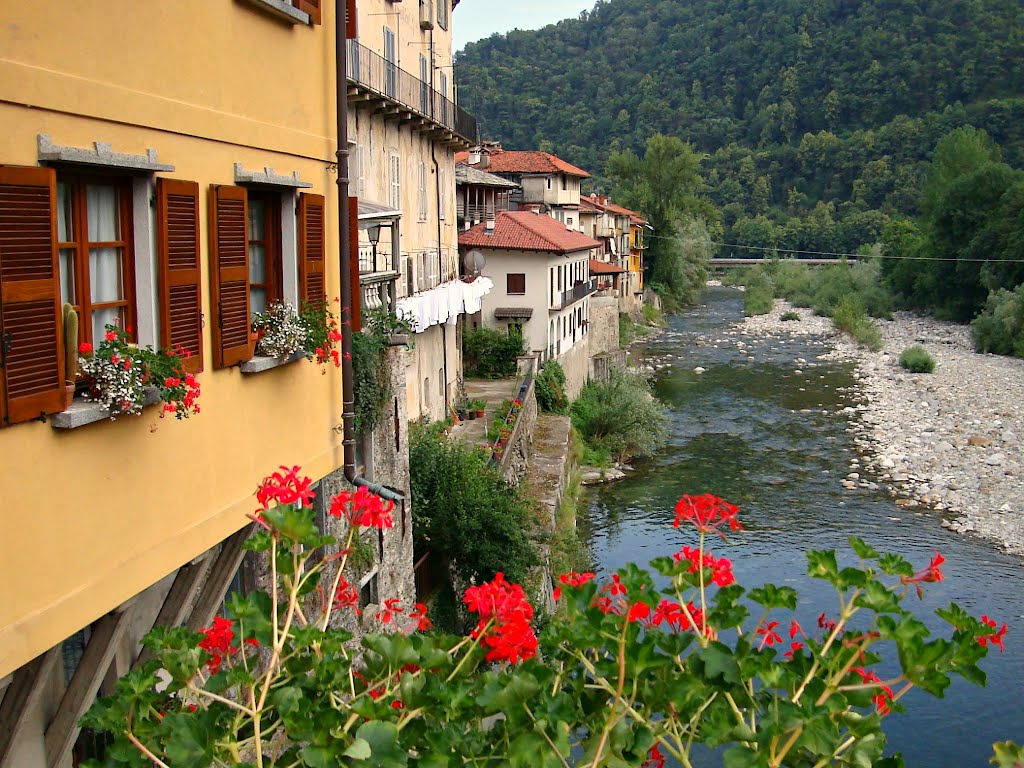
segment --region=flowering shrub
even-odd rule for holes
[[[663,766],[669,757],[688,767],[695,744],[719,750],[724,766],[897,766],[902,760],[884,757],[883,719],[903,711],[902,699],[913,686],[940,697],[955,673],[981,685],[986,677],[978,665],[993,644],[1001,649],[1006,626],[988,618],[976,619],[954,604],[936,612],[951,627],[946,637],[937,637],[903,605],[910,592],[942,578],[940,555],[918,571],[899,555],[881,555],[857,537],[850,540],[856,560],[842,567],[834,551],[808,552],[808,576],[829,582],[837,592],[838,608],[807,629],[787,614],[798,604],[795,589],[767,584],[748,591],[735,582],[731,563],[707,550],[707,536],[742,531],[737,508],[713,496],[683,497],[676,509],[676,525],[694,528],[696,546],[651,562],[660,579],[632,564],[600,582],[593,573],[565,573],[558,579],[559,616],[538,636],[522,588],[498,575],[465,591],[465,604],[479,619],[467,638],[429,633],[424,607],[388,599],[375,617],[386,631],[365,636],[357,656],[346,632],[332,627],[332,613],[358,609],[358,593],[343,575],[346,552],[361,527],[390,528],[392,507],[362,489],[332,499],[329,513],[349,523],[348,540],[338,555],[315,561],[310,554],[331,541],[315,528],[310,480],[286,467],[259,486],[256,519],[263,528],[249,548],[268,553],[274,576],[270,594],[231,597],[228,613],[198,634],[187,629],[155,630],[146,641],[158,657],[120,680],[115,695],[98,701],[82,723],[112,736],[105,765],[204,768],[214,765],[281,766],[380,766],[501,765],[529,767]],[[884,680],[875,669],[884,656],[896,656],[900,672]],[[996,752],[1011,760],[1017,748],[1005,743]]]
[[[265,312],[253,314],[252,327],[257,336],[256,353],[270,357],[285,357],[305,349],[306,329],[294,307],[288,303],[276,302],[269,305]]]
[[[256,353],[270,357],[286,357],[300,351],[304,352],[307,359],[323,366],[332,365],[340,368],[341,360],[337,346],[341,339],[337,321],[326,302],[317,304],[305,303],[299,313],[288,303],[275,302],[270,305],[264,313],[257,313],[253,316],[252,327],[257,336]]]
[[[121,414],[139,414],[145,404],[147,387],[155,388],[163,405],[162,416],[172,412],[178,420],[200,412],[198,401],[201,389],[195,376],[184,371],[182,360],[188,357],[188,352],[182,349],[179,353],[155,350],[150,347],[141,348],[131,342],[127,331],[115,325],[107,325],[104,338],[95,349],[88,343],[80,344],[78,366],[82,375],[91,379],[90,391],[85,399],[97,402],[110,412],[112,419]]]
[[[306,303],[298,316],[305,332],[304,348],[307,353],[307,358],[323,366],[332,365],[337,368],[341,364],[338,347],[341,337],[337,321],[326,302],[318,304]]]

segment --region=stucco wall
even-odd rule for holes
[[[590,354],[594,355],[618,349],[620,345],[618,315],[618,302],[614,297],[596,296],[590,298],[590,322],[589,326],[590,348]]]
[[[570,399],[576,398],[588,378],[590,371],[589,336],[576,344],[568,351],[561,354],[557,359],[566,374],[566,393]]]

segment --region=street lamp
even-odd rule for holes
[[[372,256],[373,272],[377,272],[377,250],[380,239],[381,231],[381,224],[373,224],[366,231],[372,247]]]

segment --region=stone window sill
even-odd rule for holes
[[[53,429],[68,430],[83,427],[100,421],[111,420],[111,412],[100,404],[76,398],[66,410],[49,417],[50,424]],[[159,389],[146,387],[144,405],[149,406],[159,402]],[[121,414],[114,418],[133,418],[128,414]]]
[[[289,0],[245,0],[251,5],[266,11],[275,17],[279,19],[294,25],[299,24],[310,25],[310,18],[308,14],[295,8]]]
[[[264,356],[255,356],[251,360],[241,363],[239,367],[242,374],[250,375],[265,372],[306,358],[306,353],[303,351],[298,351],[286,356],[277,358]]]

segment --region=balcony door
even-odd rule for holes
[[[397,89],[397,72],[396,39],[394,31],[385,26],[384,31],[385,86],[385,95],[391,98],[395,97]]]

